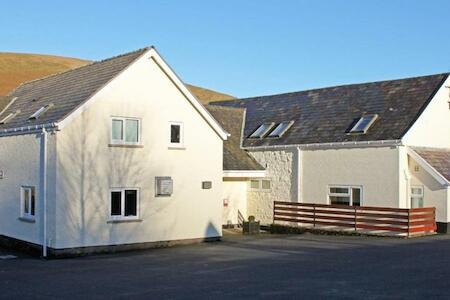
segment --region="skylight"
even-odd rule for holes
[[[280,137],[291,127],[294,122],[295,121],[292,121],[288,122],[283,122],[278,124],[275,128],[268,136],[269,137]]]
[[[44,106],[39,109],[29,117],[29,120],[33,120],[37,119],[49,109],[54,105],[51,103]]]
[[[372,114],[374,115],[366,115],[360,118],[350,131],[349,133],[352,134],[365,134],[373,123],[377,120],[378,116],[377,114]]]
[[[268,133],[270,129],[272,129],[275,124],[273,122],[271,123],[265,123],[259,126],[249,137],[252,138],[262,138]]]
[[[9,114],[0,120],[0,125],[4,124],[11,120],[12,119],[19,113],[20,113],[20,110],[14,112]]]

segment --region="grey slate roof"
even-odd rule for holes
[[[418,154],[425,160],[437,171],[449,181],[450,181],[450,149],[427,148],[423,148],[413,147],[413,150]]]
[[[255,146],[264,146],[359,141],[394,140],[400,139],[412,125],[418,117],[447,77],[449,73],[395,80],[332,87],[268,96],[210,103],[216,105],[246,108],[246,120],[244,134],[244,147]],[[292,127],[280,138],[251,139],[247,138],[260,124],[267,122],[295,121]],[[378,114],[379,118],[364,135],[348,135],[347,132],[360,117],[366,114]]]
[[[223,170],[264,170],[264,168],[244,150],[240,148],[241,140],[241,133],[245,111],[244,109],[229,108],[225,107],[207,105],[206,108],[227,132],[230,133],[230,137],[224,142],[223,157]]]
[[[150,48],[146,48],[97,62],[61,73],[25,83],[16,88],[9,96],[17,98],[14,102],[0,117],[5,116],[16,111],[20,110],[19,114],[15,116],[12,120],[0,126],[0,130],[11,128],[26,126],[42,125],[48,123],[58,122],[64,118],[90,98],[90,96],[100,89],[145,52]],[[36,112],[39,108],[51,103],[54,105],[39,118],[35,120],[28,120],[29,116]]]
[[[6,96],[0,96],[0,112],[8,105],[13,98],[14,97]],[[0,120],[2,118],[1,114],[0,116]]]

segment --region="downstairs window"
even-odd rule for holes
[[[330,186],[328,196],[330,204],[342,205],[357,206],[361,206],[362,194],[362,187],[346,186]]]
[[[112,189],[110,193],[110,219],[124,219],[137,218],[139,209],[139,194],[138,189],[125,188],[123,189]]]
[[[35,188],[33,187],[21,187],[21,212],[20,217],[22,218],[34,220],[35,216]]]

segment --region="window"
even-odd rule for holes
[[[113,117],[111,125],[111,142],[114,144],[130,144],[132,145],[139,144],[140,140],[140,120],[135,118],[123,118]]]
[[[352,128],[349,133],[352,134],[365,134],[373,123],[378,119],[378,115],[376,114],[372,115],[368,115],[361,117],[358,121]]]
[[[111,219],[134,219],[138,217],[139,205],[139,193],[138,189],[128,188],[122,189],[112,189],[110,195],[110,215]]]
[[[181,122],[171,122],[169,123],[170,127],[170,140],[169,142],[171,147],[183,147],[183,123]]]
[[[12,119],[18,114],[20,113],[20,110],[15,111],[17,112],[11,113],[9,114],[2,119],[0,121],[0,125],[4,124],[8,122]]]
[[[362,198],[362,187],[342,186],[330,186],[328,195],[330,204],[346,205],[355,206],[361,206]]]
[[[21,215],[19,215],[23,218],[30,219],[34,219],[35,215],[35,206],[36,202],[35,197],[35,188],[33,187],[21,187]]]
[[[279,138],[280,137],[292,126],[294,122],[292,121],[288,122],[283,122],[277,125],[273,131],[267,136],[269,137],[275,137]]]
[[[263,138],[269,131],[269,130],[273,128],[274,124],[273,122],[271,123],[265,123],[259,126],[249,137],[252,138]]]
[[[271,181],[268,179],[252,179],[250,182],[250,189],[254,191],[270,191],[271,187]]]
[[[424,191],[423,186],[411,186],[411,207],[414,208],[420,208],[424,207]]]
[[[33,120],[37,119],[41,116],[52,107],[53,107],[53,104],[51,103],[40,108],[34,113],[29,117],[29,120]]]

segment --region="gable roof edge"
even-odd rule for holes
[[[62,118],[62,119],[57,121],[56,124],[59,130],[63,128],[75,118],[87,109],[87,108],[92,102],[91,100],[102,90],[106,87],[123,73],[127,70],[135,63],[144,55],[150,51],[154,46],[148,46],[150,47],[142,48],[143,52],[124,68],[104,84],[101,86],[90,95],[79,105],[69,113]]]
[[[175,72],[165,61],[162,57],[153,46],[150,50],[152,53],[151,57],[154,61],[169,78],[172,82],[184,96],[191,104],[194,108],[205,120],[212,128],[221,138],[223,140],[227,140],[227,138],[230,134],[226,131],[223,128],[192,93],[185,85],[178,75]]]
[[[406,147],[407,151],[408,154],[422,167],[436,180],[443,186],[448,187],[450,187],[450,182],[438,171],[413,149],[410,147]]]
[[[417,114],[400,136],[399,138],[403,140],[403,139],[410,130],[422,115],[431,102],[434,98],[443,85],[447,80],[449,78],[450,74],[447,74],[437,86],[433,92],[431,94],[427,100],[422,106]]]

